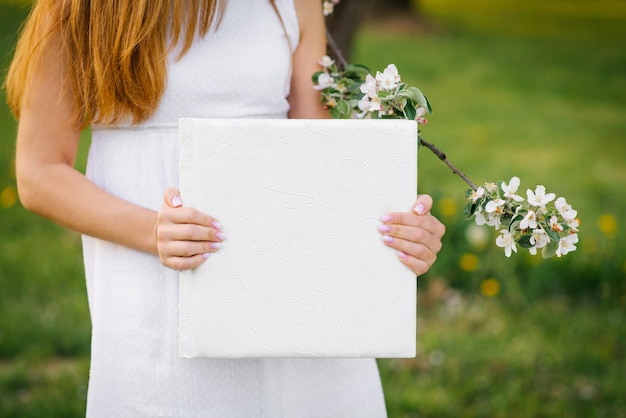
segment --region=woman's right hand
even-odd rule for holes
[[[158,213],[156,227],[158,255],[162,264],[172,269],[180,271],[197,267],[207,259],[211,253],[218,251],[226,238],[220,222],[214,218],[195,209],[183,207],[178,188],[169,187],[164,194],[164,201],[161,209]]]

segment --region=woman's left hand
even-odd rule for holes
[[[417,199],[413,206],[413,212],[397,212],[385,214],[381,218],[382,223],[379,227],[383,242],[388,246],[397,250],[398,258],[418,276],[428,271],[436,259],[438,253],[442,247],[441,239],[445,232],[445,226],[435,217],[430,212],[434,200],[428,195],[418,195]]]

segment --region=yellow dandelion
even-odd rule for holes
[[[470,272],[477,270],[479,262],[478,258],[475,254],[466,253],[461,256],[459,260],[459,265],[462,270]]]
[[[450,217],[454,216],[457,212],[458,211],[457,204],[455,200],[450,198],[443,198],[440,200],[439,207],[440,211],[443,216]]]
[[[610,214],[602,214],[598,220],[598,226],[601,232],[606,236],[610,238],[615,237],[617,230],[617,222],[614,216]]]
[[[481,292],[484,296],[489,297],[493,297],[500,293],[500,284],[498,280],[494,278],[486,278],[481,284]]]
[[[15,187],[10,185],[4,188],[0,194],[0,205],[5,209],[11,208],[17,201],[17,193]]]

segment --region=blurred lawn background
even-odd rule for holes
[[[451,160],[476,183],[520,176],[523,190],[542,184],[578,209],[581,221],[579,250],[562,258],[543,260],[520,252],[507,259],[493,242],[495,235],[462,219],[465,185],[424,148],[419,157],[420,190],[435,196],[435,212],[447,226],[444,248],[435,267],[420,279],[418,321],[418,354],[415,359],[379,361],[391,417],[626,417],[626,394],[624,389],[626,337],[626,242],[622,237],[626,196],[626,1],[582,0],[473,0],[418,0],[411,16],[369,20],[358,35],[353,60],[380,71],[391,61],[397,65],[404,80],[421,88],[430,98],[435,110],[422,134],[446,152]],[[16,199],[13,146],[17,127],[0,96],[0,417],[83,417],[89,358],[89,322],[79,237],[25,211]],[[29,8],[17,2],[0,0],[0,49],[3,79],[18,29]],[[88,134],[77,166],[83,170]]]

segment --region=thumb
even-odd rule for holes
[[[419,215],[423,215],[427,213],[431,210],[433,204],[433,200],[431,196],[426,194],[422,194],[417,196],[417,198],[412,210],[415,214]]]
[[[180,197],[180,192],[177,188],[173,187],[168,187],[164,193],[164,203],[168,205],[173,208],[181,207],[183,203]]]

